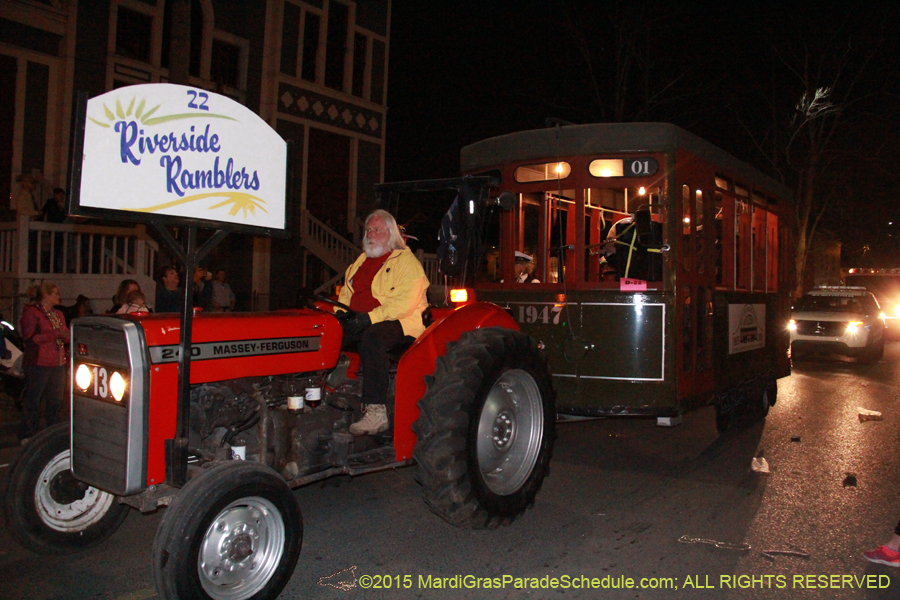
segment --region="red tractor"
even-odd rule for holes
[[[395,404],[394,428],[376,436],[353,436],[347,429],[359,416],[360,373],[358,355],[341,352],[341,327],[332,313],[334,301],[319,297],[312,307],[275,312],[198,314],[192,321],[188,431],[183,484],[178,479],[178,453],[172,450],[179,420],[178,383],[180,316],[171,314],[88,317],[72,322],[71,423],[46,429],[23,447],[11,469],[3,507],[11,533],[21,545],[38,553],[70,553],[97,545],[113,534],[131,506],[145,513],[167,505],[152,551],[153,574],[161,598],[263,599],[276,597],[289,580],[301,548],[303,518],[291,489],[338,474],[356,475],[416,463],[425,501],[433,512],[459,527],[490,528],[510,522],[532,504],[549,467],[555,428],[555,393],[542,351],[503,309],[485,302],[432,311],[429,328],[398,359],[393,377]],[[318,405],[298,408],[297,397],[322,398]]]

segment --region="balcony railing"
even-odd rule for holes
[[[18,318],[27,288],[35,281],[51,280],[59,286],[63,304],[72,304],[78,295],[84,295],[92,299],[95,311],[105,310],[122,279],[137,279],[149,300],[155,296],[153,272],[158,246],[147,234],[143,224],[132,227],[113,227],[94,225],[45,223],[22,217],[17,222],[0,222],[0,312],[9,317]]]

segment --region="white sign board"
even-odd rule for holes
[[[120,88],[89,100],[86,109],[79,207],[146,213],[146,217],[169,216],[278,230],[285,230],[285,213],[287,147],[284,140],[254,112],[227,97],[200,89],[172,84],[144,84]]]
[[[766,304],[729,304],[729,354],[733,354],[765,347],[766,315]]]

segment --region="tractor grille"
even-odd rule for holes
[[[798,334],[809,336],[820,335],[818,336],[838,337],[844,335],[848,326],[848,322],[840,321],[824,321],[802,320],[796,322]]]
[[[77,320],[73,325],[72,392],[72,471],[78,479],[104,490],[119,495],[127,495],[142,491],[146,481],[146,445],[147,403],[145,398],[146,380],[142,331],[136,323],[120,319],[104,317],[91,317]],[[114,400],[101,382],[83,391],[76,386],[74,374],[81,365],[87,366],[93,373],[103,372],[107,378],[117,371],[128,383],[126,395],[119,401]]]

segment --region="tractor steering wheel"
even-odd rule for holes
[[[314,294],[306,298],[306,304],[312,308],[316,308],[313,302],[319,302],[340,308],[347,311],[351,311],[350,307],[336,300],[334,300],[326,296],[319,294]]]

